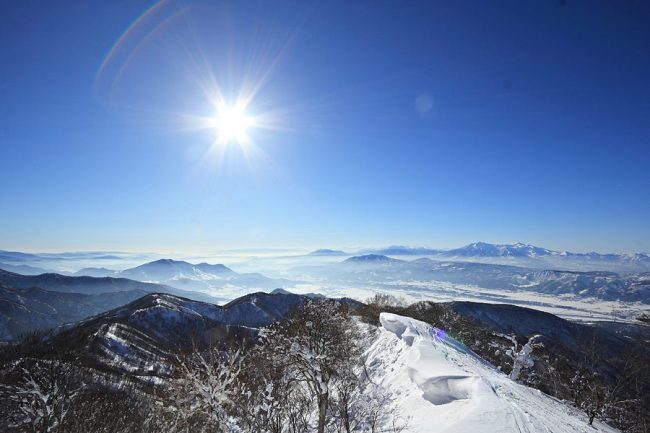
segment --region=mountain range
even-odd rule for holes
[[[303,304],[309,298],[285,292],[269,293],[258,292],[243,296],[221,306],[166,294],[148,294],[127,304],[79,322],[57,328],[49,337],[59,349],[75,353],[103,369],[133,376],[164,376],[168,369],[171,354],[181,350],[208,345],[227,346],[235,341],[252,340],[259,328],[266,326],[286,316],[290,310]]]
[[[187,295],[192,294],[166,286],[158,284],[137,281],[124,278],[106,277],[71,276],[53,273],[49,273],[37,275],[24,275],[6,271],[0,269],[0,283],[15,288],[22,289],[26,289],[35,287],[56,292],[77,293],[92,295],[109,292],[116,292],[132,290],[140,290],[146,292],[156,292],[175,293]]]
[[[13,341],[30,332],[52,329],[65,323],[75,322],[127,303],[146,295],[148,291],[137,289],[114,292],[99,293],[94,295],[78,293],[56,292],[35,287],[27,288],[14,288],[0,283],[0,341]]]
[[[223,289],[270,290],[280,287],[291,287],[296,283],[290,280],[269,278],[259,273],[238,273],[222,264],[211,264],[205,263],[193,264],[188,262],[169,259],[161,259],[138,266],[120,271],[114,271],[104,268],[84,268],[78,271],[73,275],[78,276],[91,275],[95,277],[102,277],[125,278],[141,281],[167,285],[178,289],[196,291],[206,293],[218,299],[224,299]]]
[[[638,302],[650,304],[650,272],[631,274],[619,274],[614,272],[590,271],[541,270],[509,265],[455,261],[445,261],[429,258],[421,258],[413,260],[403,260],[377,254],[370,254],[359,256],[354,256],[337,263],[297,268],[295,272],[335,285],[356,287],[369,285],[389,288],[393,286],[406,284],[433,285],[442,282],[473,286],[481,288],[518,292],[534,292],[549,295],[570,295],[581,298],[592,298],[611,301]]]
[[[0,269],[7,271],[21,274],[26,275],[37,275],[47,273],[51,273],[55,272],[51,270],[24,264],[18,264],[0,263]]]
[[[70,322],[74,322],[135,300],[149,293],[166,293],[214,303],[217,300],[203,293],[180,290],[169,286],[143,282],[122,278],[105,277],[69,276],[57,274],[23,275],[5,271],[0,269],[0,341],[10,341],[30,332],[51,328]]]
[[[448,257],[522,257],[535,258],[547,256],[599,258],[605,260],[625,259],[636,260],[650,260],[650,254],[646,253],[621,254],[592,252],[584,253],[576,253],[564,251],[557,251],[524,243],[506,244],[494,244],[482,242],[474,242],[458,248],[450,249],[438,249],[425,247],[393,246],[382,248],[370,249],[360,251],[363,253],[371,253],[387,255],[438,255]]]
[[[156,255],[152,254],[105,252],[29,253],[0,250],[0,269],[30,275],[55,272],[68,275],[80,275],[100,277],[106,276],[131,278],[162,283],[174,282],[174,286],[185,289],[210,291],[214,288],[224,288],[216,280],[237,280],[235,284],[248,288],[268,289],[274,285],[279,287],[287,284],[274,283],[257,274],[245,274],[229,273],[225,265],[194,264],[177,260],[164,259],[149,262],[139,266],[132,266]],[[581,271],[609,271],[621,273],[634,273],[650,271],[650,254],[642,252],[622,254],[590,252],[581,253],[555,250],[523,243],[505,244],[495,244],[483,242],[475,242],[458,248],[446,249],[397,245],[379,248],[364,249],[353,252],[337,249],[317,249],[305,255],[281,256],[285,260],[291,258],[298,260],[302,258],[312,260],[373,254],[389,256],[423,256],[438,260],[475,262],[512,265],[538,269],[551,269]]]
[[[625,254],[603,253],[592,252],[584,253],[577,253],[565,251],[557,251],[523,243],[507,244],[493,244],[482,242],[478,242],[452,249],[438,249],[422,247],[396,246],[364,250],[359,253],[364,254],[375,254],[391,256],[426,256],[446,260],[474,261],[489,262],[500,264],[508,263],[537,268],[572,270],[609,270],[623,272],[633,272],[650,271],[650,254],[641,252]]]
[[[546,425],[546,412],[552,411],[560,428],[553,431],[575,431],[584,423],[576,410],[520,383],[543,389],[538,377],[548,365],[547,359],[559,359],[571,374],[581,366],[577,348],[593,339],[604,355],[596,370],[606,374],[618,373],[622,354],[629,349],[642,350],[647,339],[647,325],[638,324],[633,332],[618,335],[605,324],[597,326],[573,323],[547,313],[509,305],[494,305],[470,302],[435,303],[424,302],[405,307],[385,307],[428,323],[385,312],[347,299],[339,299],[347,304],[369,324],[379,319],[381,327],[375,331],[364,325],[357,330],[370,330],[363,338],[369,343],[365,373],[373,383],[382,384],[406,415],[414,414],[413,431],[428,432],[433,422],[447,422],[450,426],[480,429],[486,419],[501,431],[515,431],[522,426],[536,428]],[[41,340],[29,340],[24,347],[8,344],[19,356],[24,349],[29,356],[58,357],[75,360],[96,382],[111,387],[127,382],[142,391],[169,380],[179,355],[198,347],[215,346],[222,352],[231,349],[246,350],[259,334],[259,330],[287,316],[292,310],[300,308],[310,298],[281,289],[268,293],[250,293],[221,306],[168,293],[150,293],[150,289],[171,287],[119,278],[55,275],[25,276],[2,271],[0,275],[0,317],[3,323],[27,326],[31,317],[49,330]],[[440,266],[452,275],[464,266],[476,266],[473,275],[486,275],[495,268],[517,273],[519,268],[483,264],[443,263],[429,259],[406,261],[379,255],[368,255],[342,261],[335,266],[345,275],[365,274],[369,270],[381,278],[384,269],[392,269],[400,277],[423,267]],[[193,265],[183,262],[159,261],[135,268],[134,275],[169,279],[179,274],[200,278],[204,273],[229,275],[233,271],[221,265]],[[529,366],[517,376],[519,384],[511,380],[515,365],[511,354],[532,341],[543,342],[531,357]],[[36,283],[61,290],[55,291],[29,286]],[[79,288],[93,294],[72,293]],[[598,424],[600,430],[615,431]],[[441,328],[432,328],[434,321]]]

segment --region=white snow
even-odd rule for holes
[[[586,417],[574,408],[533,389],[516,383],[476,355],[462,344],[449,337],[441,330],[416,320],[388,313],[382,313],[380,319],[382,326],[377,337],[367,352],[367,368],[370,380],[390,391],[394,405],[402,417],[410,419],[408,432],[435,432],[477,433],[486,432],[547,432],[566,433],[603,431],[612,433],[616,430],[596,421],[593,426],[588,426]]]
[[[514,353],[512,354],[514,362],[513,368],[510,377],[513,380],[517,380],[522,369],[527,368],[532,368],[534,365],[534,360],[532,356],[532,353],[536,345],[541,345],[538,341],[541,337],[541,335],[535,335],[529,339],[529,340],[518,353]]]

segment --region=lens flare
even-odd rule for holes
[[[213,11],[217,24],[210,24],[210,29],[216,26],[222,36],[216,43],[210,39],[208,46],[201,37],[204,23],[195,6],[170,0],[158,0],[131,23],[113,44],[97,71],[94,86],[95,97],[129,113],[129,119],[165,132],[199,133],[191,147],[197,166],[211,173],[226,171],[213,169],[216,165],[244,166],[251,171],[271,169],[274,173],[278,170],[261,143],[266,143],[272,132],[293,132],[293,107],[278,108],[265,90],[270,78],[286,54],[301,25],[284,26],[280,29],[261,27],[259,38],[251,40],[251,46],[241,45],[239,33],[231,38],[228,16],[223,14],[220,9]],[[153,81],[157,85],[167,78],[171,86],[168,92],[154,94],[163,96],[150,105],[141,95],[148,95],[147,81],[141,81],[133,87],[134,79],[141,78],[143,74],[155,74]],[[231,52],[256,53],[249,58],[227,55]],[[146,71],[141,66],[150,61],[157,66]],[[177,95],[184,95],[177,100],[172,100]],[[123,89],[137,89],[127,93]]]
[[[248,143],[249,139],[247,133],[248,128],[253,126],[252,120],[247,114],[244,107],[239,103],[234,105],[223,105],[219,107],[213,121],[214,127],[217,133],[217,142],[224,144],[231,143],[244,144]]]

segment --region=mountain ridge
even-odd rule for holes
[[[520,242],[512,244],[497,244],[478,241],[459,247],[446,249],[427,247],[401,246],[392,246],[380,248],[365,249],[358,252],[361,253],[370,253],[388,255],[431,255],[454,256],[472,256],[495,257],[524,256],[529,257],[552,256],[577,257],[599,257],[612,259],[619,258],[650,259],[650,253],[644,252],[618,253],[601,253],[593,251],[583,253],[564,251],[559,251]]]
[[[193,298],[209,300],[215,299],[202,293],[186,291],[165,285],[138,281],[125,278],[106,277],[72,276],[55,273],[48,273],[36,275],[24,275],[11,272],[0,269],[0,282],[8,286],[19,289],[26,289],[34,287],[57,292],[78,293],[90,295],[111,292],[118,292],[132,290],[141,290],[147,292],[154,292],[173,293]]]

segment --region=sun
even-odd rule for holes
[[[217,140],[222,144],[231,143],[245,144],[248,140],[247,129],[252,126],[252,120],[247,114],[245,108],[238,105],[222,105],[217,109],[217,113],[212,121],[217,133]]]

